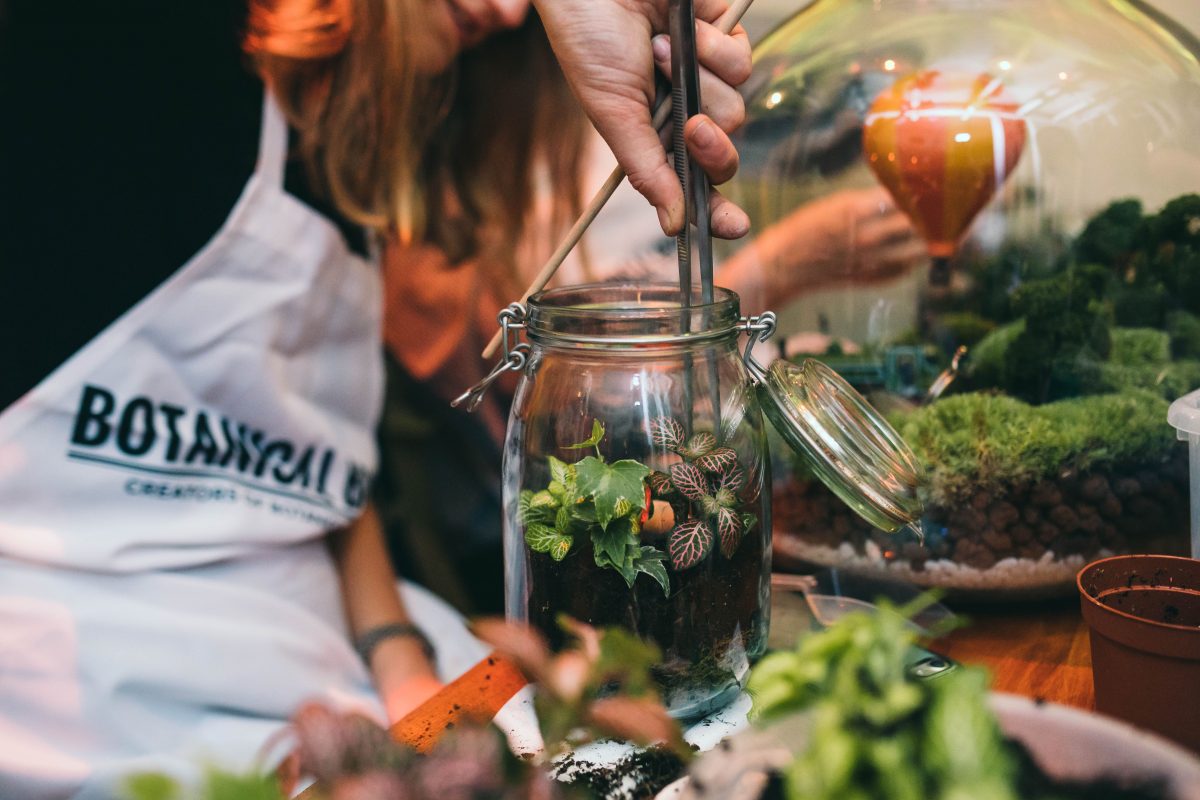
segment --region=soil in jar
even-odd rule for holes
[[[547,634],[553,646],[561,647],[564,635],[556,622],[560,613],[599,627],[620,625],[659,647],[664,661],[654,672],[665,704],[673,716],[689,720],[701,717],[733,700],[748,674],[750,663],[765,651],[769,612],[769,565],[768,538],[756,530],[745,538],[729,560],[716,550],[699,566],[680,572],[670,572],[671,594],[666,598],[659,584],[641,575],[631,589],[615,570],[598,567],[589,549],[582,549],[558,563],[539,553],[528,554],[528,622]]]

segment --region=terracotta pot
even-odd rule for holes
[[[1200,753],[1200,560],[1169,556],[1131,555],[1101,559],[1086,566],[1077,576],[1083,617],[1089,627],[1097,710],[1164,735]]]

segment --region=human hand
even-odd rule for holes
[[[372,653],[371,668],[377,688],[384,704],[389,723],[395,723],[419,706],[442,688],[443,684],[437,677],[420,644],[413,639],[405,637],[398,637],[382,641]]]
[[[663,231],[671,236],[683,227],[685,206],[681,186],[650,117],[655,94],[654,68],[670,64],[670,41],[663,35],[667,28],[667,0],[534,0],[570,86],[596,127],[612,149],[633,186],[656,207]],[[725,0],[695,0],[703,114],[690,119],[684,131],[688,149],[717,185],[735,174],[739,158],[727,134],[744,120],[744,104],[734,88],[749,77],[751,65],[749,40],[740,27],[727,36],[712,26],[727,8]],[[710,207],[714,234],[728,238],[742,236],[749,228],[749,220],[741,209],[714,192]]]
[[[389,723],[394,724],[406,716],[443,688],[443,683],[432,675],[423,675],[413,677],[395,687],[385,695],[383,699]]]
[[[856,190],[843,190],[804,205],[763,231],[748,254],[761,272],[762,290],[770,303],[781,303],[807,290],[847,284],[859,285],[879,283],[899,277],[923,263],[927,257],[925,244],[908,219],[897,207],[884,189],[876,187]]]

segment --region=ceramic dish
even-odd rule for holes
[[[1155,778],[1164,780],[1175,800],[1200,800],[1200,759],[1173,743],[1105,716],[1051,703],[1038,703],[1016,695],[992,693],[991,705],[1004,732],[1027,747],[1043,770],[1053,778],[1061,780],[1095,780],[1105,777],[1121,779]],[[658,800],[679,800],[698,796],[691,791],[686,776],[659,793]],[[777,763],[780,756],[778,744],[759,740],[753,744],[754,751],[763,753],[762,762]],[[789,743],[793,746],[803,733],[785,722]],[[744,796],[731,792],[704,794],[705,800]],[[736,784],[740,787],[754,781],[747,780]]]

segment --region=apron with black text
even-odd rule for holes
[[[375,461],[374,430],[382,394],[379,279],[372,266],[349,251],[334,224],[282,190],[288,128],[268,94],[258,166],[222,229],[191,261],[0,415],[0,798],[110,796],[130,772],[163,770],[189,780],[207,766],[249,769],[263,744],[304,700],[318,699],[380,715],[367,673],[348,642],[339,588],[323,535],[359,516]]]

